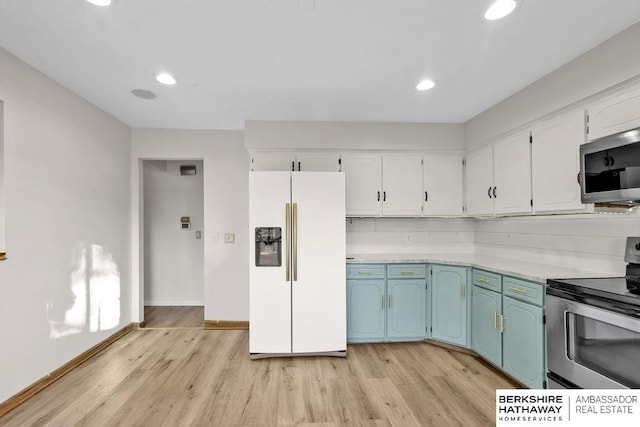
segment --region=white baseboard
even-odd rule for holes
[[[173,300],[169,301],[165,300],[160,301],[152,300],[145,300],[144,305],[147,306],[204,306],[204,301],[191,301]]]

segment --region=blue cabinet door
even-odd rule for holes
[[[515,300],[511,297],[503,296],[504,329],[503,336],[503,370],[530,388],[542,388],[544,376],[544,344],[543,311],[541,307]]]
[[[385,336],[385,318],[386,304],[385,279],[373,279],[371,280],[347,280],[347,340],[351,342],[366,342],[383,341]]]
[[[441,265],[432,265],[432,338],[462,346],[467,346],[467,268]]]
[[[501,367],[502,363],[502,334],[500,330],[500,316],[502,313],[502,295],[498,293],[477,286],[473,286],[472,301],[471,342],[472,348],[480,355],[497,366]]]
[[[387,286],[388,293],[387,298],[387,338],[412,338],[423,339],[425,335],[425,302],[426,279],[387,279]]]

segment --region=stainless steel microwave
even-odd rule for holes
[[[583,203],[611,203],[640,204],[640,128],[637,128],[595,140],[580,146],[580,171],[581,199]]]

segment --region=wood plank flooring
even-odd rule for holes
[[[514,388],[514,383],[472,356],[424,343],[359,344],[348,346],[347,358],[313,357],[250,360],[248,352],[248,331],[219,331],[196,329],[143,329],[131,332],[106,350],[1,419],[2,426],[278,426],[298,425],[315,426],[484,426],[495,425],[495,388]]]
[[[145,328],[174,328],[178,327],[197,328],[202,328],[204,320],[204,306],[145,306],[144,310]]]

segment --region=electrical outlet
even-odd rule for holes
[[[235,234],[233,233],[225,233],[224,238],[225,243],[234,243],[235,241]]]

